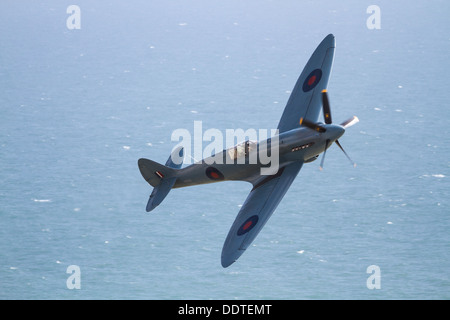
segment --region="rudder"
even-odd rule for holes
[[[166,165],[162,165],[152,160],[142,158],[138,160],[138,166],[142,175],[147,182],[154,187],[147,204],[146,211],[149,212],[159,205],[167,195],[175,183],[177,178],[176,173],[177,169],[181,168],[181,161],[173,162],[172,155],[179,156],[182,160],[183,156],[183,148],[178,148],[172,152],[171,156],[167,159]]]

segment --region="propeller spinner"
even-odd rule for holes
[[[322,103],[323,113],[325,124],[332,124],[331,110],[327,90],[322,90]],[[325,132],[327,128],[320,123],[315,123],[303,118],[300,119],[300,124],[313,130],[320,132]],[[359,120],[355,115],[353,117],[347,120],[339,125],[345,129],[359,122]],[[324,153],[321,161],[320,168],[322,171],[326,152],[327,148],[328,148],[331,141],[327,139],[325,144],[325,148]],[[345,151],[339,141],[336,139],[335,141],[338,146],[344,153],[355,168],[357,163],[354,163]]]

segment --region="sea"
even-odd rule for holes
[[[0,300],[223,300],[446,300],[450,298],[450,193],[450,132],[449,128],[450,48],[450,2],[442,0],[425,1],[239,0],[138,0],[123,2],[75,0],[0,1]],[[331,32],[337,39],[332,73],[328,86],[333,122],[340,123],[356,114],[360,122],[347,129],[340,142],[357,166],[353,166],[335,144],[327,152],[323,170],[319,170],[320,159],[305,165],[267,224],[241,258],[227,269],[220,265],[221,252],[227,233],[252,187],[248,182],[224,182],[172,190],[162,204],[149,214],[145,209],[152,187],[142,178],[137,165],[138,158],[148,158],[164,164],[176,143],[171,134],[177,129],[193,130],[195,121],[201,121],[204,129],[275,129],[299,74],[317,45]]]

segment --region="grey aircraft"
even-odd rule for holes
[[[172,157],[183,158],[183,148],[175,148],[165,165],[144,158],[138,159],[138,166],[143,177],[154,188],[151,194],[146,209],[148,213],[163,201],[171,189],[230,180],[251,182],[253,187],[230,229],[222,250],[221,263],[224,268],[228,267],[240,257],[256,237],[277,207],[304,164],[316,160],[320,153],[324,153],[319,167],[322,169],[326,151],[334,141],[351,162],[338,140],[344,134],[345,129],[359,121],[355,116],[338,125],[332,123],[329,100],[326,90],[333,63],[335,47],[335,37],[330,33],[319,45],[310,58],[295,85],[279,122],[276,146],[272,145],[273,137],[261,142],[246,141],[215,155],[223,158],[222,163],[215,163],[207,158],[183,168],[181,161],[174,161]],[[261,170],[265,165],[258,160],[255,164],[248,161],[254,152],[269,151],[274,147],[278,148],[279,160],[278,170],[269,175],[262,175]],[[322,109],[324,123],[318,121]]]

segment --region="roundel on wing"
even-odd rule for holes
[[[215,180],[217,181],[222,180],[224,179],[224,175],[217,169],[213,167],[209,167],[206,169],[206,173],[207,177],[211,179],[211,180]]]
[[[307,76],[303,84],[303,91],[306,92],[307,92],[315,88],[318,83],[320,82],[322,75],[322,71],[319,69],[315,69]]]
[[[237,232],[238,237],[239,236],[244,234],[248,232],[257,224],[258,220],[259,219],[257,215],[253,215],[244,222],[239,228]]]

